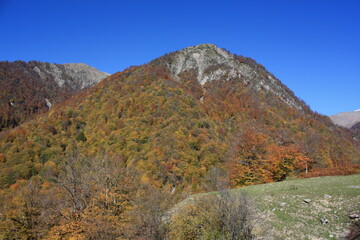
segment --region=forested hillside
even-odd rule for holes
[[[350,130],[354,133],[358,140],[360,140],[360,122],[358,123],[357,123],[350,128]]]
[[[16,127],[36,114],[45,112],[49,110],[53,104],[61,102],[80,91],[93,85],[109,75],[101,72],[96,69],[84,64],[55,64],[33,61],[28,62],[18,61],[13,62],[0,62],[0,83],[1,87],[0,98],[0,131],[4,129]]]
[[[286,87],[263,67],[251,59],[232,55],[211,45],[201,45],[170,54],[142,66],[132,67],[107,78],[95,86],[52,108],[49,112],[23,124],[13,130],[0,133],[0,189],[2,203],[1,230],[3,239],[21,238],[68,239],[72,237],[79,239],[163,239],[162,220],[167,209],[178,200],[191,193],[213,190],[211,183],[219,180],[212,172],[218,168],[222,178],[228,177],[230,186],[235,187],[284,180],[289,176],[308,176],[356,173],[360,160],[359,144],[346,129],[335,126],[328,118],[313,112]]]

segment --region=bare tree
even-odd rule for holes
[[[6,226],[2,229],[0,229],[0,239],[2,235],[6,239],[27,239],[31,240],[35,239],[39,239],[44,236],[49,228],[53,223],[53,219],[47,217],[52,210],[52,209],[47,203],[46,197],[41,191],[41,181],[38,179],[31,179],[12,193],[16,196],[13,201],[7,201],[6,205],[4,205],[2,211],[3,220],[2,224]],[[52,216],[56,217],[56,213]]]
[[[79,157],[79,153],[72,153],[64,162],[59,175],[56,180],[57,185],[61,187],[65,192],[65,200],[64,204],[69,205],[70,209],[70,218],[74,218],[74,220],[80,220],[80,214],[86,207],[92,194],[90,184],[86,179],[86,173],[88,169],[87,162]]]
[[[246,193],[242,192],[238,194],[232,194],[228,191],[222,191],[219,195],[215,197],[214,201],[216,214],[215,214],[218,218],[221,239],[226,240],[246,240],[253,239],[252,231],[253,225],[253,214],[249,198]]]
[[[227,172],[223,169],[218,167],[213,167],[206,174],[202,183],[202,188],[208,192],[217,191],[223,191],[229,188],[229,181]]]
[[[128,213],[128,215],[132,221],[129,231],[130,235],[128,237],[131,239],[137,239],[160,240],[166,239],[167,231],[167,224],[166,217],[170,208],[172,205],[171,196],[170,192],[163,189],[159,189],[154,187],[150,185],[142,185],[137,198],[132,201],[133,206],[133,210]]]

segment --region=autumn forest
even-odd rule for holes
[[[206,227],[195,229],[186,224],[188,217],[197,213],[196,206],[178,214],[175,209],[178,203],[192,194],[209,192],[258,184],[283,181],[289,178],[303,178],[360,173],[360,144],[355,135],[347,129],[334,125],[329,118],[314,112],[288,88],[280,83],[273,89],[283,89],[284,94],[278,95],[266,87],[258,88],[252,83],[258,81],[272,81],[278,84],[275,77],[262,66],[251,59],[231,54],[231,64],[210,59],[206,66],[183,69],[174,76],[173,65],[177,53],[171,53],[144,65],[131,67],[106,78],[91,88],[76,92],[61,90],[45,85],[20,70],[27,67],[18,65],[9,78],[7,62],[0,64],[0,78],[7,86],[1,90],[0,175],[0,239],[252,239],[251,229],[246,225],[247,219],[237,222],[248,210],[240,207],[230,222],[221,221],[219,211],[228,211],[228,201],[247,203],[246,195],[235,201],[224,193],[223,198],[197,205],[208,208],[212,229],[208,231]],[[245,74],[231,75],[235,64],[251,70],[252,78]],[[219,79],[200,83],[198,78],[201,67],[202,76],[214,76],[221,73]],[[43,98],[56,99],[50,110],[43,103]],[[231,223],[243,224],[241,232],[233,230]],[[213,54],[207,45],[195,51]],[[20,104],[14,109],[10,103],[10,99]],[[191,55],[185,55],[185,63],[192,60]],[[294,106],[288,103],[290,98],[295,100]],[[215,211],[211,205],[222,206]],[[50,88],[51,96],[46,92],[44,88]],[[32,87],[32,93],[26,92]]]

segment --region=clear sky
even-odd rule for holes
[[[327,115],[360,109],[360,0],[227,0],[209,1],[185,0],[177,1],[141,0],[135,1],[49,0],[0,0],[0,60],[12,61],[17,60],[34,60],[58,63],[83,62],[109,73],[120,71],[129,66],[143,64],[168,52],[203,43],[213,43],[234,53],[252,58],[262,64],[316,111]]]

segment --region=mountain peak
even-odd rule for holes
[[[181,50],[179,51],[195,51],[193,50],[198,51],[216,51],[214,52],[224,51],[216,45],[215,44],[207,43],[203,43],[205,44],[201,44],[193,46],[188,47]]]
[[[182,79],[183,73],[191,73],[195,76],[198,83],[203,86],[208,82],[220,80],[225,81],[235,80],[236,81],[243,81],[248,87],[257,91],[271,92],[277,96],[289,105],[299,110],[304,109],[304,104],[285,86],[274,76],[265,69],[262,65],[258,64],[252,59],[234,55],[227,51],[212,44],[207,43],[185,48],[181,50],[168,54],[153,61],[150,63],[163,65],[168,69],[172,78],[177,81],[181,81]]]
[[[166,64],[175,80],[179,80],[179,76],[182,72],[187,71],[195,71],[196,73],[198,82],[203,86],[207,81],[212,80],[206,73],[206,71],[209,67],[222,65],[234,68],[236,67],[236,62],[233,55],[226,51],[216,46],[216,45],[207,43],[189,47],[183,49],[170,54],[170,58],[166,59]]]

